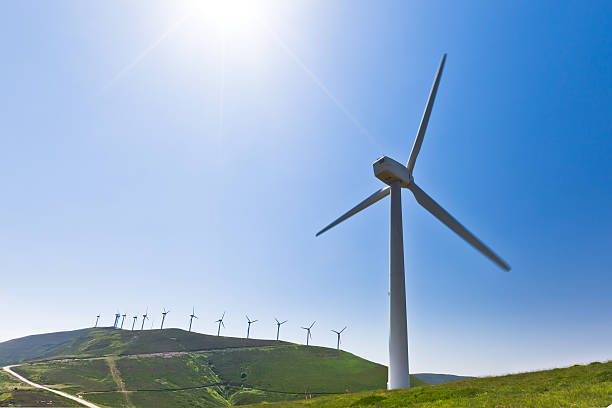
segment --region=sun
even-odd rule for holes
[[[192,0],[193,6],[197,13],[209,23],[216,26],[219,30],[232,35],[237,35],[246,33],[252,30],[260,22],[266,11],[265,3],[254,0]]]

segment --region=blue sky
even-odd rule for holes
[[[103,325],[112,325],[114,311],[141,314],[147,306],[158,327],[163,306],[171,309],[166,325],[186,328],[192,305],[200,318],[193,323],[196,331],[213,334],[220,314],[227,310],[227,335],[245,336],[246,314],[259,321],[250,328],[253,337],[270,338],[275,335],[274,317],[289,321],[280,334],[289,341],[304,342],[302,326],[317,320],[312,332],[314,345],[334,346],[336,337],[330,330],[349,326],[343,337],[344,349],[378,362],[387,363],[388,199],[316,239],[315,232],[380,187],[370,164],[383,154],[406,162],[439,60],[447,52],[447,63],[414,177],[420,186],[512,265],[506,274],[419,207],[408,192],[402,196],[411,371],[482,375],[530,370],[612,358],[612,258],[612,114],[612,35],[610,2],[417,2],[315,1],[269,2],[239,13],[193,2],[147,2],[9,1],[0,6],[1,93],[0,98],[0,259],[3,312],[0,341],[29,334],[91,326],[100,311]]]

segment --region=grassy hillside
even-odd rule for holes
[[[178,329],[132,331],[109,328],[91,328],[79,330],[30,336],[0,343],[0,365],[14,364],[26,361],[48,359],[62,357],[92,357],[110,355],[119,355],[178,351],[188,351],[245,347],[257,347],[284,344],[271,340],[261,340],[214,336],[188,332]]]
[[[216,407],[266,401],[272,402],[303,398],[305,388],[314,395],[338,394],[379,388],[386,386],[386,367],[362,359],[349,353],[332,349],[294,345],[281,345],[268,347],[216,350],[194,353],[168,353],[145,356],[116,357],[68,361],[56,361],[22,365],[14,370],[36,382],[43,383],[102,405],[117,407],[144,407],[148,406],[189,407],[194,405]],[[413,382],[423,385],[423,381],[413,377]]]
[[[453,381],[458,381],[460,380],[473,378],[475,377],[461,376],[445,374],[425,373],[419,373],[414,375],[428,384],[440,384]]]
[[[19,406],[23,407],[27,406],[36,407],[65,407],[80,406],[75,402],[56,395],[47,391],[36,389],[19,381],[0,369],[0,407]]]
[[[90,329],[77,330],[29,336],[0,343],[0,364],[2,366],[46,357],[53,354],[55,349],[72,341],[90,331]]]
[[[501,407],[505,408],[534,407],[559,408],[572,407],[606,407],[612,404],[612,362],[605,363],[593,363],[589,365],[495,377],[470,379],[425,387],[419,387],[406,390],[384,391],[380,390],[347,395],[315,398],[310,401],[288,401],[281,403],[266,404],[265,408],[286,407],[292,408],[305,407],[383,407],[388,408],[411,407],[427,408],[440,407]],[[251,405],[253,408],[263,405]]]
[[[131,331],[108,328],[98,328],[25,337],[0,344],[1,364],[29,362],[13,369],[32,380],[86,399],[106,407],[176,407],[241,405],[265,401],[274,402],[302,399],[306,389],[312,396],[333,395],[384,388],[387,380],[386,367],[360,358],[347,352],[319,347],[297,345],[278,341],[222,337],[191,333],[178,329]],[[433,374],[424,374],[431,381],[453,377]],[[426,385],[425,381],[413,376],[412,385]],[[30,406],[46,406],[31,401]]]

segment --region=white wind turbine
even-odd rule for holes
[[[339,347],[341,342],[340,337],[341,335],[347,327],[345,326],[342,330],[338,331],[332,329],[331,331],[337,334],[337,350],[339,350]]]
[[[245,315],[248,323],[247,335],[246,338],[249,339],[250,332],[250,328],[251,324],[256,322],[259,320],[252,320],[247,316],[249,315]]]
[[[401,198],[401,188],[407,188],[412,192],[417,202],[434,216],[491,260],[505,270],[510,270],[509,265],[505,262],[464,227],[419,187],[414,183],[413,172],[417,156],[420,150],[433,105],[446,57],[444,53],[435,78],[408,161],[407,166],[385,156],[373,163],[373,169],[376,177],[388,185],[379,190],[317,233],[317,236],[390,194],[391,198],[390,239],[390,283],[389,287],[390,305],[389,364],[388,375],[388,389],[406,388],[410,386],[408,355],[405,286],[403,242]]]
[[[306,336],[306,345],[309,345],[309,339],[311,339],[312,338],[311,331],[312,328],[316,322],[317,321],[313,321],[313,323],[308,327],[300,327],[303,329],[307,331]]]

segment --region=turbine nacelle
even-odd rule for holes
[[[390,185],[398,180],[403,188],[407,188],[414,180],[410,170],[402,164],[386,156],[384,156],[373,163],[373,168],[375,176],[385,184]]]

